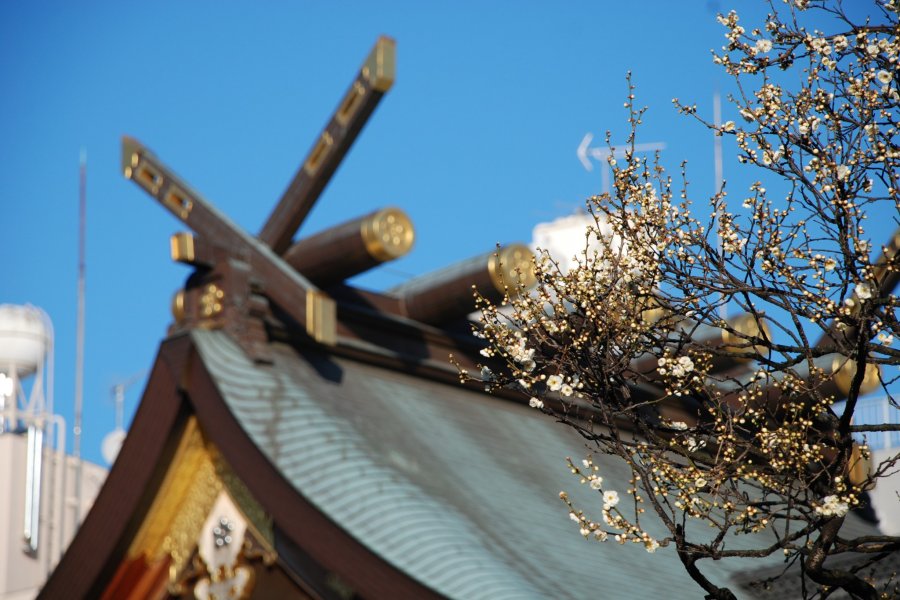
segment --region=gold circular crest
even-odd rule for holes
[[[414,242],[415,236],[413,225],[409,218],[401,209],[390,207],[381,210],[362,221],[361,233],[367,252],[374,258],[383,262],[398,258],[409,252]]]
[[[751,348],[747,344],[750,338],[771,339],[771,331],[766,322],[749,313],[745,313],[728,322],[731,327],[738,334],[734,334],[727,330],[722,330],[722,341],[725,349],[737,353],[754,352],[759,355],[764,354],[767,350],[766,346],[759,344]],[[750,360],[742,356],[739,360]]]
[[[502,247],[499,251],[491,255],[488,262],[489,273],[492,281],[498,291],[503,292],[507,289],[514,295],[520,284],[526,289],[533,287],[536,281],[532,251],[525,245],[516,243]]]
[[[848,394],[851,384],[857,370],[857,365],[856,361],[840,356],[835,356],[832,362],[833,381],[842,394]],[[865,373],[860,387],[859,394],[864,395],[876,390],[880,384],[880,368],[878,364],[868,363],[865,368]]]

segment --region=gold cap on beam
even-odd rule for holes
[[[492,281],[497,290],[502,293],[509,289],[510,293],[515,293],[520,283],[527,289],[533,287],[536,282],[532,252],[526,245],[515,243],[503,247],[497,252],[491,255],[488,261],[488,270]]]
[[[379,211],[362,221],[360,228],[362,240],[369,255],[381,262],[390,261],[405,255],[409,252],[413,245],[415,238],[414,228],[408,216],[401,209],[390,207]]]
[[[473,289],[488,301],[495,302],[501,300],[506,293],[513,295],[531,286],[535,283],[533,256],[529,248],[522,244],[512,244],[495,251],[473,257],[432,273],[416,277],[389,291],[400,300],[403,311],[408,317],[422,322],[435,324],[464,317],[476,309],[476,304]]]
[[[122,142],[121,166],[123,174],[126,179],[131,179],[133,175],[133,170],[137,165],[139,161],[139,156],[138,151],[140,147],[139,143],[134,138],[127,136],[123,136]]]
[[[390,89],[395,79],[396,67],[396,43],[391,37],[381,36],[362,67],[362,74],[370,83],[375,90],[383,93]]]
[[[758,344],[751,347],[747,344],[751,338],[771,339],[771,332],[766,322],[750,313],[744,313],[729,321],[729,325],[737,334],[733,333],[727,330],[722,330],[722,337],[723,349],[735,354],[750,352],[761,354],[765,352],[767,348]],[[740,361],[747,361],[751,359],[743,357],[734,357]]]
[[[853,378],[855,377],[857,370],[857,361],[840,356],[835,356],[832,363],[833,382],[844,396],[849,392]],[[876,390],[880,384],[880,369],[879,365],[872,363],[866,363],[865,372],[860,387],[859,394],[864,395],[872,392]]]
[[[295,242],[283,255],[286,262],[316,285],[326,287],[363,272],[378,265],[405,255],[411,248],[415,238],[414,227],[405,213],[397,208],[385,208],[331,227],[312,236]]]

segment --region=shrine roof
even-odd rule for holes
[[[299,493],[362,544],[406,574],[445,596],[456,598],[590,597],[615,590],[631,589],[638,597],[693,597],[697,591],[673,550],[667,548],[648,558],[642,545],[592,542],[581,538],[557,494],[565,489],[578,507],[599,518],[601,499],[567,471],[566,456],[579,460],[587,452],[583,440],[567,427],[526,406],[456,386],[415,377],[348,359],[273,342],[273,365],[254,364],[228,336],[220,332],[195,330],[190,335],[222,398],[249,437]],[[630,472],[624,464],[596,456],[608,489],[627,490]],[[720,561],[713,577],[724,583],[747,565],[736,559]],[[737,536],[733,547],[758,546],[761,540]],[[640,577],[641,567],[652,569],[653,577]],[[780,562],[757,561],[755,566]]]
[[[636,597],[695,597],[698,591],[672,548],[661,548],[651,558],[640,544],[599,543],[581,538],[558,494],[563,489],[588,516],[600,517],[601,498],[567,470],[566,456],[579,461],[587,452],[585,441],[570,428],[521,403],[379,363],[377,356],[343,355],[289,336],[267,342],[271,362],[254,361],[226,331],[196,328],[164,341],[145,397],[109,479],[68,552],[41,594],[48,599],[68,589],[90,597],[110,590],[113,575],[126,567],[126,554],[171,457],[172,442],[189,414],[274,523],[279,564],[289,571],[304,566],[290,556],[298,551],[350,584],[359,597],[537,598]],[[745,583],[747,569],[774,569],[783,561],[774,555],[765,560],[730,559],[707,565],[707,575],[718,584]],[[624,494],[631,474],[626,464],[600,454],[594,457],[607,488]],[[746,549],[767,542],[763,535],[730,537],[729,548]],[[847,525],[860,533],[876,531],[850,514]],[[651,518],[645,525],[650,535],[664,537]],[[326,590],[315,597],[332,598]]]

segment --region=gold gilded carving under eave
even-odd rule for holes
[[[226,489],[250,524],[253,535],[262,547],[265,562],[270,565],[277,556],[274,550],[272,522],[246,487],[233,472],[215,447],[205,439],[195,417],[191,416],[188,420],[171,463],[148,513],[128,551],[129,559],[143,555],[150,564],[169,556],[171,560],[169,572],[171,582],[177,582],[193,556],[202,527],[220,492]]]
[[[186,425],[175,454],[153,503],[128,552],[129,559],[144,555],[150,564],[168,555],[173,559],[170,572],[176,573],[182,570],[190,558],[198,534],[207,514],[221,489],[221,485],[195,417],[191,416]]]

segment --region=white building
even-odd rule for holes
[[[53,409],[53,327],[46,313],[37,307],[0,304],[0,600],[26,600],[34,597],[62,555],[77,530],[79,517],[87,512],[106,476],[105,468],[64,455],[66,423]]]
[[[898,497],[900,497],[900,474],[896,474],[900,470],[900,463],[887,472],[895,474],[879,479],[877,486],[869,492],[873,507],[879,520],[879,527],[885,535],[900,535],[900,510],[898,510]],[[888,398],[882,398],[866,398],[859,401],[855,410],[854,419],[856,424],[900,424],[900,410],[890,405]],[[876,468],[885,461],[895,457],[900,453],[900,432],[871,432],[866,434],[864,440],[872,451],[872,465]]]
[[[28,441],[26,433],[0,433],[0,600],[29,600],[35,597],[76,532],[76,512],[83,516],[88,512],[106,476],[106,468],[84,461],[81,470],[82,482],[80,511],[77,511],[76,488],[77,460],[48,448],[42,453],[42,483],[38,500],[37,536],[31,536],[37,547],[34,552],[25,538],[28,479]]]

